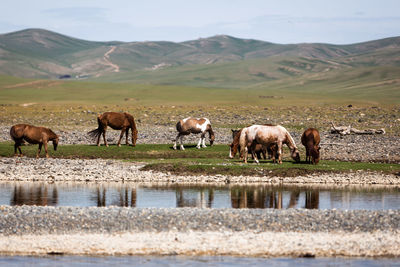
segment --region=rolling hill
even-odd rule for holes
[[[396,68],[400,66],[400,37],[391,38],[350,45],[312,44],[276,44],[257,40],[241,39],[225,35],[221,35],[178,43],[161,41],[157,42],[94,42],[77,39],[41,29],[28,29],[26,30],[0,35],[0,74],[29,78],[57,79],[61,76],[67,77],[105,81],[159,84],[175,84],[208,87],[256,87],[266,83],[291,79],[310,80],[314,74],[329,79],[343,72],[358,73],[355,69],[370,68],[371,74],[374,68],[389,67]]]

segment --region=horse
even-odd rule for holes
[[[176,126],[177,131],[179,131],[172,149],[176,150],[178,139],[180,140],[180,149],[185,151],[183,144],[183,136],[191,134],[197,134],[201,133],[200,139],[196,147],[199,149],[202,147],[204,148],[206,147],[205,142],[205,135],[208,131],[210,142],[210,146],[212,146],[215,139],[214,133],[212,129],[210,121],[206,118],[193,118],[189,117],[179,121]]]
[[[127,113],[109,112],[105,112],[104,114],[99,114],[97,118],[98,124],[98,128],[87,133],[93,138],[97,138],[97,146],[100,146],[100,138],[102,134],[104,142],[107,148],[109,146],[105,137],[106,131],[108,126],[115,130],[122,130],[117,144],[120,148],[121,144],[121,140],[125,132],[126,136],[126,145],[129,145],[128,139],[129,129],[131,129],[132,135],[132,146],[135,147],[136,145],[137,136],[138,132],[136,126],[133,116]]]
[[[267,147],[260,144],[256,144],[255,149],[255,154],[256,152],[258,158],[261,158],[261,154],[265,160],[266,158],[267,160],[267,152],[268,154],[268,158],[273,158],[274,163],[275,162],[275,158],[276,150],[277,146],[275,144],[271,144]],[[239,140],[241,132],[242,132],[243,128],[239,130],[235,130],[231,129],[232,133],[233,140],[231,144],[229,145],[230,149],[229,158],[233,159],[238,151],[240,152]]]
[[[319,147],[320,140],[320,136],[318,130],[314,128],[310,128],[306,130],[305,130],[301,138],[301,143],[305,146],[306,150],[306,161],[307,163],[318,164],[318,163],[320,159],[320,145]]]
[[[10,131],[10,135],[14,142],[15,142],[14,147],[14,155],[17,156],[23,156],[21,149],[21,145],[26,141],[31,144],[37,144],[39,145],[37,154],[35,158],[38,158],[42,148],[42,145],[44,145],[46,156],[46,158],[49,158],[48,151],[48,142],[51,141],[53,142],[53,147],[56,152],[59,140],[59,136],[55,134],[52,130],[44,127],[37,127],[32,125],[26,124],[18,124],[11,127]],[[17,153],[17,148],[19,152],[19,155]]]
[[[247,163],[248,146],[252,149],[252,154],[256,162],[259,163],[258,159],[254,152],[254,148],[257,143],[267,146],[271,144],[276,144],[277,146],[278,163],[282,165],[282,145],[285,144],[288,146],[291,152],[291,156],[296,162],[300,162],[300,156],[296,145],[293,139],[288,131],[283,127],[279,125],[275,126],[257,125],[252,125],[243,129],[240,137],[239,142],[241,149],[241,158]]]

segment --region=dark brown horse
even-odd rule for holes
[[[320,141],[320,136],[318,130],[314,128],[309,128],[302,134],[301,141],[304,146],[305,146],[306,150],[306,162],[314,164],[318,164],[318,163],[320,159],[320,149],[319,145]]]
[[[38,144],[39,146],[37,154],[37,159],[41,151],[42,145],[44,145],[46,155],[47,159],[49,157],[48,152],[48,142],[52,140],[53,144],[54,150],[56,150],[58,145],[59,137],[51,130],[47,128],[43,127],[38,127],[26,124],[18,124],[11,127],[10,132],[11,138],[15,141],[14,148],[14,152],[15,156],[18,156],[17,152],[17,148],[20,156],[22,156],[21,145],[26,141],[31,144]]]
[[[97,138],[97,146],[100,146],[100,138],[103,134],[104,143],[108,148],[108,144],[105,136],[106,132],[108,126],[115,130],[121,130],[120,138],[117,145],[120,146],[121,140],[125,132],[126,136],[126,145],[129,145],[128,140],[129,128],[132,132],[132,145],[135,146],[136,144],[137,136],[138,132],[136,126],[133,116],[127,113],[105,112],[97,117],[98,124],[98,128],[87,133],[93,138]]]

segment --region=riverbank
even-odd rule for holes
[[[229,175],[179,175],[167,172],[143,171],[142,168],[147,164],[138,162],[126,162],[118,160],[92,159],[51,159],[42,158],[38,159],[23,157],[21,158],[16,157],[12,158],[0,158],[0,181],[33,181],[56,182],[130,182],[153,183],[185,183],[208,184],[236,184],[253,183],[276,184],[299,184],[350,185],[383,185],[396,186],[400,185],[400,177],[393,173],[389,173],[369,171],[362,171],[322,173],[318,172],[305,175],[291,176],[247,176],[241,175],[237,176]]]

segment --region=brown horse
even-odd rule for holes
[[[129,145],[128,140],[129,128],[132,132],[132,146],[136,146],[137,135],[138,133],[135,122],[133,116],[127,113],[105,112],[97,117],[98,124],[98,128],[87,133],[93,138],[97,138],[97,146],[100,146],[100,138],[103,134],[104,143],[108,148],[108,144],[105,136],[106,132],[108,126],[115,130],[121,130],[120,138],[119,138],[117,146],[121,146],[121,140],[123,137],[124,133],[126,133],[126,145]]]
[[[190,118],[190,117],[179,121],[176,125],[176,127],[178,134],[172,149],[176,149],[178,139],[180,139],[180,149],[184,151],[183,140],[183,136],[188,135],[192,133],[197,134],[201,133],[201,137],[197,145],[198,150],[201,147],[206,148],[205,141],[205,135],[208,131],[210,142],[210,146],[212,146],[215,139],[214,133],[212,129],[210,121],[206,118]]]
[[[260,144],[256,144],[255,147],[255,154],[256,152],[258,158],[261,158],[261,154],[265,160],[266,158],[267,160],[267,152],[268,154],[268,158],[272,158],[274,162],[276,161],[275,157],[277,148],[276,144],[270,144],[270,145],[266,147],[266,146]],[[231,130],[233,139],[232,143],[229,145],[230,149],[229,158],[234,158],[238,151],[240,154],[240,148],[239,143],[240,135],[243,129],[243,128],[239,130]],[[249,146],[249,151],[251,154],[251,149]]]
[[[318,130],[314,128],[309,128],[302,134],[301,141],[304,146],[305,146],[306,150],[306,162],[314,164],[318,164],[318,163],[320,159],[320,149],[319,145],[320,141],[320,136]]]
[[[41,151],[42,145],[44,145],[46,156],[47,159],[49,157],[48,152],[48,142],[52,140],[53,144],[54,150],[58,150],[57,149],[59,138],[59,136],[55,134],[52,130],[44,127],[38,127],[26,124],[18,124],[11,127],[10,132],[11,138],[15,141],[14,148],[14,152],[15,156],[18,156],[17,152],[17,148],[20,156],[22,156],[21,145],[26,141],[31,144],[37,144],[39,145],[37,154],[35,158],[38,158]]]

